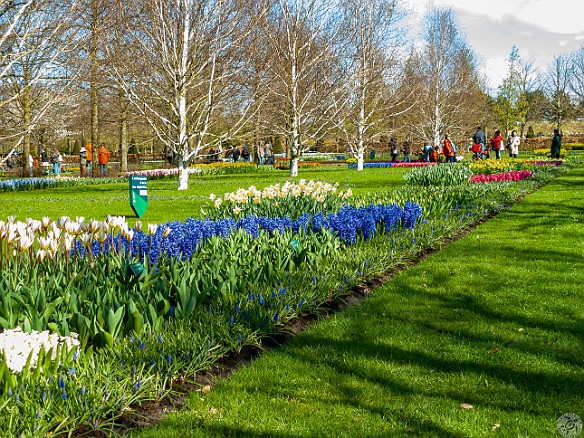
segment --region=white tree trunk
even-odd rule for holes
[[[362,171],[364,167],[364,152],[365,152],[363,148],[361,148],[358,150],[357,159],[357,169],[358,171]]]
[[[291,177],[297,177],[298,175],[298,168],[299,158],[297,157],[295,157],[291,159],[290,174]]]
[[[189,175],[187,166],[186,168],[182,159],[179,162],[178,166],[179,172],[179,178],[178,190],[187,190],[188,188],[188,179]]]

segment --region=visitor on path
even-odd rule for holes
[[[103,176],[108,176],[108,166],[110,154],[104,143],[102,143],[99,148],[98,151],[98,160],[100,168],[100,175]]]
[[[514,158],[518,158],[518,153],[519,147],[521,140],[519,135],[518,135],[516,130],[513,130],[510,135],[508,139],[507,145],[507,149],[509,154],[509,157]]]
[[[446,159],[447,164],[448,163],[455,163],[456,161],[456,157],[454,147],[452,142],[449,137],[451,135],[447,132],[443,141],[443,153]]]
[[[554,129],[554,134],[552,138],[551,153],[551,158],[555,158],[559,159],[560,157],[561,143],[562,137],[558,129]]]
[[[87,151],[85,147],[81,147],[80,152],[79,158],[80,170],[80,176],[83,177],[86,175],[87,157],[88,156]]]
[[[167,153],[167,160],[170,165],[174,165],[175,161],[175,155],[176,155],[172,148],[168,148]]]
[[[501,159],[501,151],[502,147],[503,139],[499,130],[497,128],[494,133],[494,138],[493,136],[490,140],[491,150],[495,151],[496,157],[496,159]]]
[[[265,147],[263,143],[264,142],[260,142],[257,149],[257,159],[258,165],[261,165],[265,163]]]
[[[432,148],[429,158],[430,162],[433,162],[438,163],[439,159],[439,148],[440,147],[436,146]]]
[[[49,168],[50,166],[49,159],[47,151],[43,148],[40,155],[41,159],[41,167],[43,172],[41,173],[45,174],[49,174],[50,170]]]
[[[478,126],[474,135],[473,136],[473,140],[474,144],[478,144],[481,145],[482,150],[485,150],[486,146],[486,135],[485,133],[480,126]]]
[[[93,164],[92,166],[93,159],[92,144],[87,144],[86,147],[86,174],[89,178],[92,174]]]
[[[407,138],[404,142],[402,152],[404,156],[403,162],[406,163],[410,163],[411,161],[411,142],[409,138]]]
[[[241,151],[241,157],[242,157],[244,162],[250,162],[251,156],[248,146],[245,144],[244,144]]]
[[[240,157],[240,151],[238,147],[234,147],[232,150],[231,156],[233,162],[238,162]]]
[[[399,154],[399,151],[398,144],[395,138],[392,137],[389,144],[391,157],[392,158],[392,162],[397,162],[397,158]]]
[[[60,172],[60,163],[59,159],[60,153],[57,149],[54,149],[51,155],[51,163],[53,167],[53,173],[55,176],[59,176]]]
[[[265,144],[264,149],[264,164],[268,165],[271,164],[273,165],[274,163],[273,151],[272,146],[270,142],[269,142]]]
[[[424,162],[430,162],[430,156],[432,152],[433,149],[430,143],[426,142],[423,149],[424,158]]]

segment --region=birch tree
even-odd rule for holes
[[[2,74],[5,78],[5,99],[0,105],[12,115],[13,126],[7,128],[7,137],[16,140],[12,151],[5,159],[22,145],[24,158],[23,163],[25,174],[30,171],[28,157],[31,151],[31,133],[54,105],[63,100],[74,83],[77,68],[72,68],[67,62],[71,53],[78,49],[79,40],[71,30],[71,17],[76,6],[75,2],[51,0],[51,1],[36,1],[20,17],[19,25],[12,28],[10,37],[13,41],[9,56],[10,62],[6,63]]]
[[[352,153],[357,159],[357,170],[363,169],[365,151],[368,145],[386,132],[386,123],[389,118],[402,112],[399,98],[392,94],[392,77],[398,70],[396,46],[400,41],[401,33],[397,26],[398,22],[401,17],[397,7],[397,1],[377,0],[343,0],[343,19],[341,26],[346,43],[346,70],[348,83],[349,97],[345,111],[338,112],[340,121],[338,125]]]
[[[111,65],[117,80],[129,100],[148,122],[163,145],[177,153],[179,173],[179,190],[188,189],[188,163],[203,153],[204,148],[232,137],[238,133],[253,112],[255,101],[248,96],[253,95],[240,80],[243,75],[245,64],[245,50],[241,43],[244,37],[254,25],[254,17],[261,16],[261,11],[255,2],[248,0],[173,0],[131,0],[121,4],[122,20],[119,32],[109,43],[110,56],[119,61]],[[228,132],[217,132],[214,127],[226,118],[230,120]]]
[[[581,48],[573,53],[570,58],[571,70],[572,74],[570,75],[569,88],[572,94],[575,96],[577,105],[581,117],[584,110],[584,44]]]
[[[537,76],[532,62],[525,62],[521,59],[518,49],[514,45],[508,60],[508,73],[499,87],[499,91],[495,108],[498,114],[499,119],[504,127],[504,135],[506,136],[518,123],[521,127],[520,132],[523,135],[524,128],[528,122],[531,112],[529,108],[531,101],[529,97],[534,90],[537,82]]]
[[[554,59],[546,74],[545,84],[545,88],[549,103],[547,114],[550,120],[553,121],[560,133],[564,124],[573,114],[574,109],[569,94],[569,90],[571,71],[571,67],[568,57],[564,55],[557,55]]]
[[[269,121],[274,132],[285,137],[290,153],[290,176],[298,176],[298,163],[303,153],[324,136],[328,129],[333,126],[334,119],[347,97],[346,89],[343,85],[339,51],[340,47],[340,31],[338,9],[339,5],[336,1],[326,2],[318,0],[276,0],[269,8],[262,26],[262,34],[265,39],[266,55],[265,63],[268,95],[263,114],[271,114]]]
[[[426,16],[421,50],[413,52],[408,61],[407,80],[411,83],[418,83],[417,103],[410,119],[410,129],[419,137],[435,145],[441,144],[441,137],[445,131],[466,128],[471,120],[471,126],[475,125],[480,116],[479,112],[482,107],[482,98],[473,55],[459,31],[454,13],[449,9],[431,9]]]

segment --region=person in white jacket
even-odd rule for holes
[[[509,137],[508,138],[507,146],[508,152],[510,157],[517,158],[518,156],[519,144],[520,146],[521,139],[516,130],[513,130]]]

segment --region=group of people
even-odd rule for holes
[[[397,162],[399,154],[403,154],[403,162],[411,162],[411,153],[412,143],[409,137],[403,142],[401,150],[396,139],[392,137],[389,143],[390,153],[392,158],[392,162]]]
[[[29,168],[30,176],[33,176],[33,169],[38,168],[42,168],[45,174],[52,174],[56,176],[60,176],[63,160],[63,156],[59,150],[55,149],[50,151],[50,158],[49,154],[45,148],[42,148],[39,154],[33,157],[30,153],[28,158],[29,162]]]
[[[240,147],[234,146],[230,146],[226,154],[226,158],[231,162],[240,162],[238,161],[248,162],[252,162],[252,154],[249,148],[245,143]],[[260,142],[255,151],[255,161],[260,165],[274,164],[274,155],[271,143],[267,142]],[[221,161],[223,156],[223,152],[221,148],[216,149],[212,147],[206,155],[210,162]]]
[[[510,157],[514,158],[518,157],[519,146],[521,142],[521,138],[518,134],[516,130],[513,130],[508,137],[506,143],[499,129],[495,128],[493,137],[489,138],[489,145],[487,148],[487,143],[486,134],[479,125],[473,137],[473,145],[471,149],[473,153],[473,158],[478,159],[484,159],[490,156],[489,151],[494,153],[496,159],[501,159],[503,151],[506,150]]]
[[[80,172],[80,176],[86,176],[90,177],[93,176],[93,150],[91,144],[87,144],[87,146],[81,147],[79,155]],[[98,159],[100,175],[103,176],[108,176],[109,172],[108,168],[110,153],[103,142],[98,149]]]

